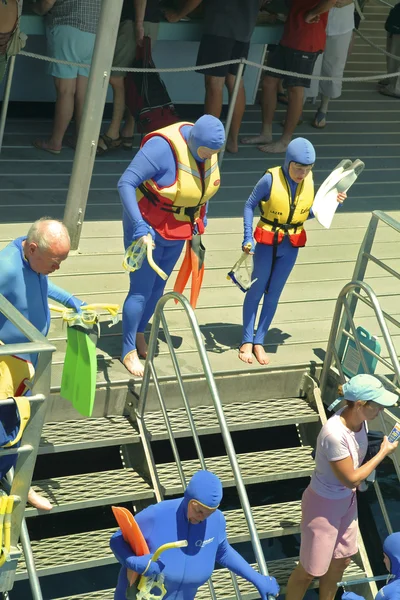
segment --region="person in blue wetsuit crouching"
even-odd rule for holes
[[[388,536],[385,540],[383,546],[383,554],[385,566],[390,574],[384,587],[380,589],[375,598],[375,600],[399,600],[400,596],[400,532],[396,532]],[[363,596],[361,596],[353,592],[345,592],[342,596],[342,600],[364,600]]]
[[[218,190],[220,183],[217,154],[226,141],[222,122],[210,115],[204,115],[194,123],[177,123],[151,133],[144,138],[140,149],[118,183],[119,192],[123,206],[123,224],[125,250],[135,241],[151,233],[155,244],[153,256],[156,264],[169,276],[178,260],[185,242],[197,234],[202,234],[206,225],[207,203]],[[144,331],[164,290],[166,283],[149,265],[146,258],[141,268],[137,271],[130,273],[130,288],[123,309],[123,338],[122,363],[133,375],[142,376],[144,369],[138,357],[145,358],[147,353]]]
[[[238,357],[245,363],[253,363],[253,354],[261,365],[268,365],[269,359],[263,348],[264,340],[274,316],[281,293],[296,261],[299,248],[305,246],[307,238],[303,225],[306,220],[313,217],[312,206],[314,199],[314,186],[312,172],[316,157],[313,145],[305,138],[296,138],[288,146],[283,167],[275,167],[268,170],[256,185],[246,203],[244,211],[244,238],[242,246],[243,251],[254,255],[253,283],[246,294],[243,307],[243,336]],[[254,239],[252,229],[254,213],[256,206],[260,208],[261,216],[254,233]],[[254,331],[258,306],[264,295],[264,300],[256,331]],[[338,202],[343,202],[347,195],[338,193]]]
[[[111,549],[122,566],[115,595],[115,600],[124,600],[128,584],[127,575],[127,568],[149,577],[163,574],[166,591],[165,600],[191,600],[195,598],[198,588],[210,578],[214,570],[215,562],[253,583],[263,600],[267,600],[269,595],[278,596],[279,586],[274,577],[264,576],[254,570],[241,555],[232,548],[227,540],[225,519],[218,507],[222,499],[222,484],[215,474],[208,471],[198,471],[191,479],[182,498],[164,501],[150,506],[137,514],[135,518],[149,547],[150,554],[139,557],[134,555],[130,547],[124,540],[119,529],[110,540]],[[165,551],[157,562],[150,562],[154,553],[161,545],[179,540],[187,540],[189,546]]]

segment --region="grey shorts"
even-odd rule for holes
[[[125,20],[120,23],[113,60],[113,67],[127,68],[131,67],[135,57],[136,49],[136,42],[134,21],[130,20]],[[159,26],[160,24],[146,21],[144,23],[144,31],[145,35],[150,37],[153,45],[157,38]],[[125,77],[127,72],[119,71],[112,71],[111,75]]]

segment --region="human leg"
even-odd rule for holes
[[[139,323],[142,317],[146,304],[150,298],[157,275],[145,259],[141,268],[137,271],[130,273],[130,288],[123,307],[123,316],[122,320],[123,338],[122,361],[126,368],[134,375],[139,376],[143,375],[143,367],[139,360],[136,348],[136,336],[138,329]]]
[[[54,78],[54,83],[56,90],[56,99],[53,125],[51,137],[48,139],[36,139],[33,143],[36,148],[48,151],[52,153],[59,153],[62,147],[62,142],[67,128],[72,118],[74,110],[74,102],[76,86],[76,79],[66,79]]]
[[[225,77],[220,77],[209,75],[205,75],[205,88],[206,92],[205,97],[205,103],[204,110],[205,114],[209,114],[219,118],[221,114],[223,101],[223,90],[225,82]]]
[[[159,267],[169,276],[170,276],[179,258],[185,243],[184,240],[169,241],[165,240],[161,241],[161,237],[157,236],[156,241],[156,246],[153,255],[154,260]],[[163,294],[167,282],[157,275],[155,281],[151,297],[147,303],[138,327],[138,333],[143,333],[145,330],[154,312],[157,303]]]
[[[234,109],[231,123],[226,145],[226,150],[231,153],[238,153],[238,136],[246,104],[244,84],[243,83],[243,79],[241,79]],[[226,79],[226,85],[229,93],[229,97],[231,100],[236,78],[236,76],[229,73]]]
[[[75,103],[74,113],[75,127],[75,133],[77,139],[80,127],[82,121],[83,109],[86,95],[88,80],[87,76],[78,75],[76,82]]]
[[[125,108],[125,96],[124,75],[118,73],[118,75],[110,75],[110,83],[113,93],[113,110],[110,124],[104,135],[106,140],[100,136],[98,144],[98,148],[104,151],[110,148],[119,147],[120,144],[119,135],[121,123],[124,116]],[[111,140],[110,144],[107,144],[107,138]]]
[[[117,584],[114,595],[114,600],[125,600],[128,586],[127,571],[125,567],[122,567],[119,572]]]
[[[337,587],[337,583],[342,580],[344,571],[351,561],[351,558],[341,558],[339,559],[332,559],[328,571],[319,579],[319,596],[320,600],[334,600],[336,594],[338,589]]]
[[[257,346],[254,350],[257,359],[261,364],[265,364],[266,356],[263,348],[264,340],[276,311],[279,299],[288,278],[296,261],[298,253],[298,248],[292,247],[287,236],[278,247],[277,252],[277,256],[269,284],[268,291],[264,295],[264,300],[259,320],[253,342]]]
[[[269,153],[274,153],[285,152],[290,142],[296,127],[302,114],[304,98],[304,88],[299,86],[288,86],[288,106],[282,136],[277,142],[267,144],[259,147],[259,150]]]
[[[251,287],[246,293],[243,305],[243,331],[242,340],[239,352],[239,359],[247,363],[252,363],[255,322],[259,304],[264,293],[270,274],[272,259],[272,246],[260,244],[256,244],[253,260],[253,265],[252,280],[255,280]]]
[[[302,600],[314,577],[310,574],[302,567],[301,563],[299,563],[291,574],[288,581],[286,591],[286,600]]]

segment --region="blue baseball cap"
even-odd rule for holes
[[[382,406],[387,407],[395,405],[398,400],[398,396],[395,394],[387,390],[378,378],[368,374],[358,374],[352,378],[342,386],[343,392],[343,396],[334,401],[327,409],[330,410],[344,399],[350,401],[356,402],[357,400],[370,402],[371,401]]]

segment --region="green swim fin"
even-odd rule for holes
[[[68,340],[67,349],[63,372],[61,390],[61,396],[71,402],[76,410],[84,416],[89,417],[92,415],[94,403],[96,387],[96,377],[97,367],[96,348],[98,336],[96,328],[86,329],[79,326],[70,326],[68,329]]]

